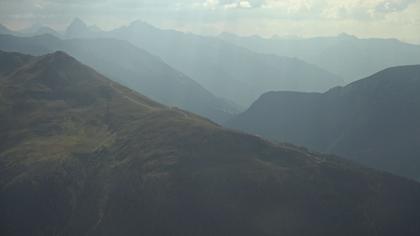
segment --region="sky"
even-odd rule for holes
[[[64,29],[75,17],[79,17],[90,25],[94,24],[103,29],[110,29],[125,25],[135,20],[142,20],[163,28],[168,28],[208,35],[215,35],[221,32],[230,32],[242,35],[260,35],[265,37],[280,36],[307,37],[337,35],[343,32],[364,38],[374,37],[379,38],[397,38],[406,42],[420,44],[420,0],[0,0],[0,23],[14,29],[21,29],[34,24],[47,25],[58,30]]]

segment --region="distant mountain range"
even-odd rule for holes
[[[333,153],[346,157],[372,167],[389,171],[396,174],[420,180],[420,65],[389,68],[364,79],[343,87],[338,87],[324,93],[272,92],[263,95],[245,112],[228,122],[227,126],[258,134],[280,142],[289,142],[322,152]]]
[[[318,66],[340,76],[347,82],[352,82],[359,78],[368,76],[378,71],[394,66],[416,64],[420,64],[420,45],[415,45],[402,42],[395,39],[361,39],[344,33],[336,37],[298,38],[282,38],[278,37],[268,38],[263,38],[258,36],[242,37],[228,33],[224,33],[219,36],[228,42],[236,44],[261,53],[272,53],[281,56],[295,57]]]
[[[36,57],[14,53],[0,52],[0,189],[0,235],[7,235],[200,235],[291,235],[347,235],[416,236],[420,234],[420,184],[385,173],[373,171],[333,157],[317,155],[286,145],[276,145],[253,136],[226,130],[215,124],[185,111],[163,106],[106,78],[62,52]]]
[[[325,76],[325,81],[315,75],[312,79],[317,82],[306,87],[299,82],[291,84],[288,78],[282,77],[293,73],[286,70],[283,74],[277,70],[268,68],[259,68],[253,65],[251,69],[263,69],[282,75],[277,84],[272,81],[272,77],[267,75],[257,77],[266,78],[276,87],[272,90],[321,91],[339,84],[352,82],[360,78],[366,77],[378,71],[394,66],[416,64],[420,64],[420,45],[405,43],[395,39],[367,38],[363,39],[344,33],[337,36],[305,38],[274,36],[270,38],[265,38],[258,36],[240,36],[230,33],[221,33],[218,38],[226,42],[212,38],[183,33],[172,30],[162,30],[140,21],[134,22],[129,27],[123,27],[109,32],[105,32],[95,26],[88,26],[81,20],[76,18],[69,26],[64,33],[57,32],[45,26],[37,25],[29,29],[18,32],[13,32],[5,27],[0,27],[0,34],[6,29],[7,34],[16,34],[20,36],[31,36],[43,33],[49,33],[59,37],[75,38],[86,37],[113,37],[131,41],[135,45],[145,49],[159,56],[172,66],[189,75],[214,93],[224,97],[229,91],[222,94],[215,93],[212,88],[218,90],[218,83],[213,82],[213,77],[225,77],[234,83],[243,82],[249,87],[247,75],[252,70],[244,71],[245,77],[239,72],[231,74],[225,72],[214,75],[212,69],[219,69],[219,71],[231,71],[225,68],[236,68],[237,65],[247,67],[246,58],[246,52],[235,54],[236,50],[241,51],[245,48],[257,53],[262,58],[253,60],[258,61],[263,58],[262,54],[276,55],[282,58],[294,58],[300,62],[304,61],[329,72],[329,76]],[[190,68],[191,62],[195,62],[202,70],[206,69],[206,76]],[[336,84],[330,85],[327,79],[331,77],[332,72]],[[226,61],[214,62],[214,58],[218,56],[222,59],[227,56]],[[178,55],[182,55],[190,61],[178,61]],[[308,82],[307,74],[303,79],[298,76],[298,81]],[[238,98],[245,97],[251,90],[242,95],[238,94]],[[239,58],[244,60],[237,63],[231,62]],[[178,49],[170,45],[184,45]],[[240,46],[240,49],[231,47],[234,45]],[[305,67],[301,65],[301,70]]]
[[[3,25],[0,24],[0,34],[4,34],[22,37],[31,37],[40,35],[44,34],[48,34],[52,35],[56,37],[62,38],[64,37],[63,33],[57,31],[47,26],[39,24],[35,24],[27,28],[18,31],[12,30]]]
[[[191,77],[215,95],[232,101],[242,106],[247,107],[263,93],[272,90],[317,91],[325,91],[332,87],[342,84],[341,78],[315,66],[298,59],[257,53],[224,41],[217,38],[200,36],[192,34],[179,32],[174,30],[162,30],[140,21],[134,22],[128,26],[109,31],[101,31],[88,26],[78,18],[71,23],[66,32],[66,38],[113,38],[125,40],[160,57],[171,66]]]
[[[84,63],[94,68],[115,81],[119,82],[151,98],[167,105],[179,107],[204,116],[220,123],[225,121],[238,112],[240,108],[232,103],[216,97],[189,77],[165,64],[162,60],[141,49],[121,40],[109,39],[80,39],[62,40],[50,35],[43,35],[31,37],[17,37],[9,35],[0,35],[0,50],[14,51],[24,53],[39,55],[60,50],[67,52]]]
[[[81,19],[77,18],[72,21],[72,22],[68,27],[64,33],[64,37],[69,38],[80,38],[89,37],[93,35],[91,34],[97,33],[101,33],[101,30],[95,26],[87,26]]]
[[[8,28],[5,26],[0,24],[0,34],[13,34],[13,31]]]

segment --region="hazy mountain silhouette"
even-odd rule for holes
[[[0,25],[0,34],[13,34],[14,32],[5,26],[1,24]]]
[[[63,36],[61,33],[47,26],[39,24],[35,24],[27,28],[25,28],[21,30],[12,30],[3,25],[0,24],[0,35],[2,34],[18,36],[23,37],[28,37],[40,35],[45,34],[50,34],[55,36],[56,37],[62,38]]]
[[[72,34],[73,37],[108,37],[126,40],[162,58],[166,63],[190,76],[217,96],[231,100],[243,106],[248,106],[263,93],[272,90],[325,91],[332,87],[339,85],[341,81],[338,77],[324,70],[297,59],[257,53],[224,41],[217,38],[200,36],[188,33],[184,33],[173,30],[162,30],[140,21],[135,21],[128,26],[119,28],[108,32],[94,32],[86,33],[87,29],[86,24],[79,34]],[[74,28],[72,23],[68,29]]]
[[[58,32],[51,28],[46,26],[41,26],[31,33],[24,36],[35,36],[49,34],[59,38],[63,38],[63,35],[59,32]]]
[[[335,88],[325,93],[270,92],[264,95],[250,107],[247,111],[228,122],[228,126],[263,135],[274,140],[291,142],[318,151],[338,154],[369,166],[390,171],[397,174],[420,180],[420,66],[401,66],[387,69],[362,80],[353,83],[347,86]]]
[[[393,66],[413,64],[420,64],[420,46],[409,44],[393,39],[362,39],[346,34],[342,34],[336,37],[321,37],[304,39],[294,38],[295,39],[275,37],[268,39],[256,36],[248,37],[241,37],[228,33],[224,33],[219,36],[225,40],[258,52],[267,53],[273,53],[277,55],[295,57],[318,66],[338,75],[345,79],[346,81],[351,82],[358,78],[362,78],[370,75],[376,72]]]
[[[41,57],[20,56],[14,53],[0,53],[2,60],[10,56],[9,67],[1,68],[0,87],[0,139],[0,234],[5,235],[322,235],[418,235],[420,231],[420,185],[412,181],[362,168],[335,158],[316,155],[287,146],[274,145],[256,137],[226,130],[206,120],[184,111],[165,107],[111,81],[62,52],[57,52]]]
[[[61,40],[55,37],[49,35],[45,35],[27,38],[21,38],[5,35],[0,36],[0,49],[10,51],[14,51],[38,55],[59,50],[65,51],[74,56],[84,63],[94,68],[109,77],[149,97],[167,105],[180,107],[207,117],[217,122],[223,122],[232,116],[232,114],[237,113],[237,107],[229,102],[216,97],[197,83],[185,75],[173,69],[158,58],[145,51],[134,46],[124,41],[112,39],[83,39]]]
[[[66,30],[64,35],[68,38],[74,38],[89,37],[91,34],[92,33],[100,31],[94,26],[89,27],[79,18],[77,18],[73,20]]]
[[[13,35],[28,36],[35,36],[45,34],[50,34],[57,37],[62,37],[62,34],[51,28],[42,24],[36,23],[24,29],[18,31],[14,31],[14,33],[10,33]]]

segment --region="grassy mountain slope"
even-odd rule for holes
[[[420,187],[417,183],[387,174],[377,172],[331,157],[317,155],[287,146],[275,145],[253,136],[230,131],[185,111],[165,107],[113,82],[60,51],[40,57],[21,56],[26,63],[14,63],[0,76],[0,136],[0,230],[2,235],[376,235],[418,235],[420,231]],[[16,58],[16,54],[2,53],[0,58]]]
[[[120,40],[106,39],[83,39],[61,40],[50,35],[44,35],[32,37],[16,37],[8,35],[0,35],[0,49],[10,51],[14,51],[38,55],[61,50],[66,52],[77,58],[84,63],[96,69],[110,78],[131,88],[153,99],[170,106],[176,106],[191,111],[209,118],[217,122],[224,122],[237,112],[237,106],[216,97],[193,80],[178,71],[173,69],[158,58],[126,42]]]

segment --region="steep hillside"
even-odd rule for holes
[[[176,106],[196,113],[209,118],[217,122],[224,122],[237,112],[237,106],[222,99],[216,97],[197,83],[185,75],[175,70],[166,64],[160,59],[143,50],[123,41],[110,39],[83,39],[61,40],[50,35],[45,35],[33,37],[15,37],[7,35],[0,35],[0,49],[10,51],[14,51],[38,55],[59,50],[65,51],[78,59],[84,63],[94,68],[112,79],[153,99],[170,106]]]
[[[228,122],[228,126],[265,136],[274,140],[302,145],[313,150],[337,154],[376,168],[383,169],[401,175],[420,180],[420,109],[420,66],[404,66],[387,69],[374,75],[341,88],[335,88],[323,94],[313,93],[273,92],[265,94],[246,111]]]
[[[292,147],[275,145],[256,137],[226,130],[210,122],[185,111],[165,107],[113,82],[61,52],[40,57],[21,56],[28,63],[11,65],[16,71],[4,73],[0,80],[0,205],[0,235],[324,235],[420,235],[420,185],[412,181],[362,168],[335,158],[312,154]],[[16,54],[0,53],[4,57],[16,58]]]

